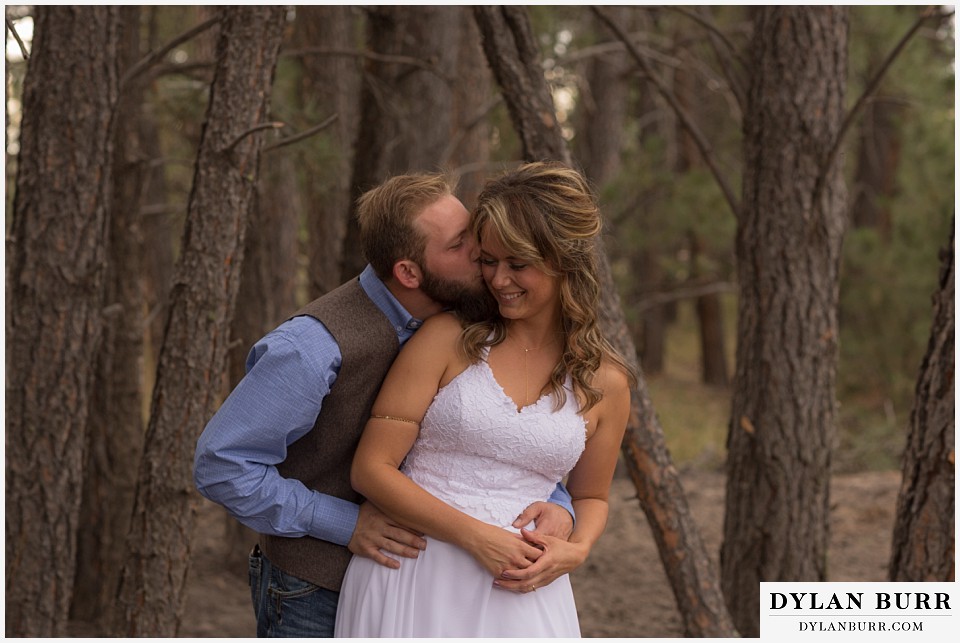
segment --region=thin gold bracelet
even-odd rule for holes
[[[394,416],[382,415],[371,414],[371,419],[381,419],[390,420],[408,423],[413,424],[419,426],[421,422],[413,420]]]

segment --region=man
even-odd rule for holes
[[[353,453],[383,378],[402,344],[421,326],[422,320],[451,306],[484,300],[475,240],[469,234],[469,214],[440,175],[406,175],[395,177],[363,195],[357,204],[362,247],[369,264],[361,275],[311,303],[255,344],[247,360],[247,374],[207,425],[197,444],[194,473],[198,490],[262,536],[250,556],[250,579],[259,636],[332,636],[340,585],[352,552],[396,569],[401,563],[382,552],[413,558],[427,543],[420,535],[394,522],[351,490],[349,476]],[[554,501],[564,504],[534,503],[517,520],[517,527],[537,519],[538,529],[566,538],[570,531],[572,509],[564,489],[558,488]]]

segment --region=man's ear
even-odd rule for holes
[[[395,263],[393,267],[393,275],[397,282],[407,288],[414,289],[419,288],[422,277],[422,273],[420,268],[415,262],[405,259]]]

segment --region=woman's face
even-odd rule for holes
[[[483,278],[488,288],[498,302],[501,315],[506,319],[527,319],[538,316],[556,314],[559,310],[559,277],[549,275],[542,270],[523,259],[512,256],[504,247],[501,239],[490,223],[486,223],[481,233],[480,261]]]

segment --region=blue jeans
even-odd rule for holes
[[[284,572],[271,564],[256,545],[249,556],[249,576],[253,606],[257,623],[257,637],[275,637],[279,638],[294,637],[333,637],[339,593],[315,585]]]

